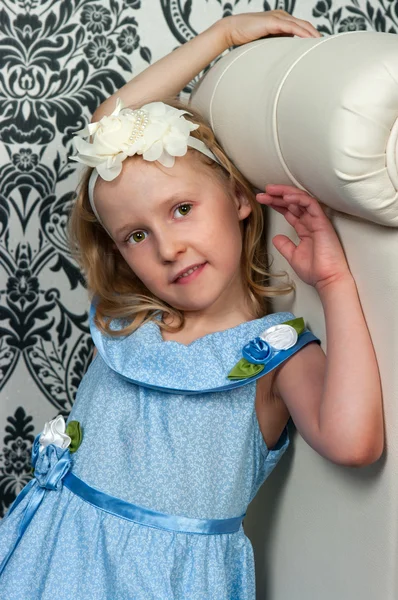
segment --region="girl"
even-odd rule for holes
[[[281,11],[228,17],[136,77],[96,111],[92,124],[76,139],[77,159],[89,166],[72,213],[71,230],[93,299],[90,317],[91,331],[98,353],[82,381],[66,430],[62,416],[45,425],[32,450],[34,479],[24,488],[2,523],[0,541],[0,597],[5,600],[61,600],[72,597],[92,600],[255,599],[253,550],[241,527],[246,507],[288,446],[286,425],[290,413],[300,433],[317,452],[338,463],[357,466],[377,461],[384,447],[380,385],[374,353],[354,283],[335,232],[314,198],[292,187],[272,185],[255,197],[248,183],[232,165],[199,115],[179,110],[176,103],[158,101],[177,94],[204,66],[231,45],[238,45],[269,34],[318,36],[312,26]],[[266,314],[266,299],[290,291],[290,286],[269,287],[264,263],[263,204],[281,212],[301,238],[297,246],[284,236],[277,236],[273,242],[301,279],[317,288],[325,312],[328,340],[327,359],[301,319],[289,313]]]

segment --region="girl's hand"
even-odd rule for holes
[[[273,238],[273,243],[276,248],[289,263],[301,280],[315,287],[319,291],[328,284],[342,278],[352,277],[342,248],[335,231],[331,223],[324,213],[317,200],[306,193],[292,186],[282,185],[267,185],[265,193],[257,194],[257,199],[260,203],[265,204],[283,215],[287,221],[295,230],[300,240],[297,246],[285,235],[278,235]]]
[[[229,46],[238,46],[269,35],[279,35],[296,36],[306,38],[316,38],[322,35],[308,22],[297,18],[282,10],[269,11],[232,15],[221,20],[226,29],[227,42]]]

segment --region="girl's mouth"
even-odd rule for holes
[[[178,276],[174,282],[174,283],[179,284],[185,284],[189,283],[198,277],[199,275],[203,270],[207,263],[205,261],[205,263],[198,265],[195,266],[189,269],[185,272],[179,276]]]

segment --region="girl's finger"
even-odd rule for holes
[[[322,37],[321,33],[309,22],[301,19],[298,19],[289,14],[288,13],[287,19],[289,20],[293,20],[302,27],[302,28],[307,30],[311,35],[311,37],[315,37],[317,38]]]
[[[267,197],[264,202],[259,202],[268,206],[272,209],[277,211],[285,216],[288,211],[299,220],[305,213],[306,209],[302,207],[297,204],[289,203],[282,197],[269,197],[269,200]]]
[[[312,197],[305,193],[296,193],[292,194],[288,194],[281,196],[270,196],[268,193],[264,198],[263,203],[273,207],[274,205],[287,207],[294,204],[302,210],[301,217],[306,212],[313,218],[325,218],[324,212],[317,201]],[[261,194],[258,200],[262,201]]]
[[[299,206],[304,209],[313,217],[317,217],[324,216],[324,213],[316,200],[306,194],[287,194],[283,197],[287,204],[293,203]]]
[[[295,215],[287,208],[282,207],[270,206],[271,209],[280,214],[284,217],[289,224],[290,225],[296,230],[296,233],[298,233],[297,229],[298,223],[299,225],[300,216]],[[307,227],[302,226],[300,229],[302,229],[301,234],[303,233],[304,229],[307,231]]]
[[[257,195],[257,201],[261,204],[263,204],[269,206],[273,205],[271,206],[277,205],[286,206],[286,202],[284,202],[282,197],[275,197],[263,195],[259,195],[258,197]]]
[[[279,209],[283,209],[287,212],[289,212],[288,204],[282,200],[276,199],[274,201],[267,203],[267,206],[270,208],[274,210]]]
[[[265,189],[266,193],[272,195],[278,195],[282,196],[289,193],[302,193],[310,195],[306,191],[301,189],[294,186],[281,184],[268,184]]]
[[[287,211],[287,208],[273,206],[269,206],[269,208],[270,208],[276,212],[283,215],[284,216]]]
[[[300,218],[295,215],[289,210],[287,209],[284,215],[285,218],[288,223],[295,229],[297,234],[302,235],[306,230],[307,232],[307,228],[301,224]]]
[[[294,204],[288,204],[287,209],[288,207],[289,212],[290,212],[295,216],[299,218],[300,217],[301,217],[304,212],[304,209]]]
[[[289,199],[288,201],[285,196],[261,196],[258,200],[259,202],[267,205],[273,208],[276,206],[288,208],[290,206],[295,206],[299,211],[303,212],[303,207],[299,203],[296,196],[292,196],[293,202]]]
[[[312,230],[311,222],[308,222],[305,218],[305,210],[303,214],[295,215],[289,208],[281,207],[276,208],[272,205],[269,206],[278,212],[283,215],[288,224],[295,229],[296,234],[300,237],[304,236],[309,235]]]
[[[269,201],[263,202],[258,202],[267,206],[271,209],[283,215],[283,216],[288,212],[288,208],[283,204],[284,205],[279,206],[275,203],[273,198],[269,197]]]
[[[260,192],[256,194],[256,198],[259,203],[266,204],[270,201],[272,200],[272,196],[269,194],[262,192]]]
[[[295,244],[285,235],[276,235],[272,240],[273,244],[278,251],[290,264],[292,260],[294,252],[296,248]]]
[[[301,237],[308,234],[309,230],[307,226],[302,222],[301,217],[303,215],[296,216],[285,206],[278,206],[273,203],[267,204],[271,209],[280,214],[285,218],[289,225],[291,225],[295,229],[297,236]]]
[[[309,38],[313,36],[307,29],[301,26],[292,20],[281,17],[275,16],[275,26],[269,25],[269,29],[270,33],[274,33],[278,34],[282,32],[291,35],[295,35],[302,38]]]

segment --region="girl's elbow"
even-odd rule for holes
[[[383,454],[384,448],[384,439],[380,435],[380,439],[373,439],[368,441],[368,443],[358,443],[354,448],[350,449],[340,455],[335,462],[342,465],[356,468],[370,465],[378,461]]]
[[[344,464],[347,466],[356,468],[361,467],[368,466],[378,461],[381,457],[383,453],[383,450],[375,449],[371,449],[368,451],[353,457]]]

